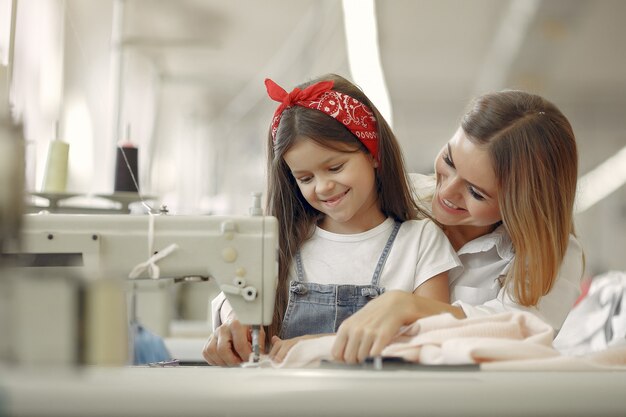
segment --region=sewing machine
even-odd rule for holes
[[[102,306],[90,315],[100,329],[117,326],[117,359],[88,359],[86,363],[111,364],[120,363],[120,349],[125,343],[120,317],[125,317],[124,326],[128,323],[122,291],[124,280],[138,281],[153,280],[213,280],[225,294],[242,323],[253,327],[253,350],[257,359],[259,351],[258,335],[260,326],[270,324],[272,319],[277,275],[277,225],[275,217],[260,216],[95,215],[40,214],[23,216],[20,250],[8,250],[2,255],[5,261],[19,267],[12,271],[29,271],[28,279],[21,277],[15,279],[17,312],[15,316],[21,355],[36,348],[42,320],[31,312],[41,304],[62,311],[60,322],[76,320],[72,317],[83,302],[76,299],[76,289],[83,286],[71,284],[84,282],[99,289],[89,303]],[[68,353],[62,355],[56,362],[70,363],[76,355],[70,345],[80,329],[58,323],[55,333],[67,334],[64,348]],[[51,352],[31,352],[25,362],[37,362],[37,355],[50,359]],[[100,335],[92,345],[110,344],[111,334]],[[93,326],[88,325],[86,330],[94,333]],[[52,290],[57,296],[51,298]]]

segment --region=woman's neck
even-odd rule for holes
[[[493,225],[487,226],[464,226],[466,225],[448,226],[444,225],[443,230],[453,247],[456,251],[460,250],[466,243],[491,232],[495,229]]]

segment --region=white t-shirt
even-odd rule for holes
[[[365,232],[356,234],[338,234],[329,232],[317,227],[312,237],[303,244],[301,251],[305,280],[321,284],[337,284],[366,285],[371,282],[378,261],[394,225],[394,219],[388,218],[378,226]],[[452,246],[440,228],[429,220],[411,220],[402,223],[381,274],[379,285],[387,290],[396,289],[411,292],[432,277],[461,265]],[[212,322],[214,330],[235,313],[222,292],[212,302]],[[295,260],[291,265],[289,280],[296,280]]]
[[[505,227],[501,225],[491,233],[479,237],[465,244],[457,253],[463,267],[449,272],[451,301],[455,305],[460,306],[468,317],[498,313],[513,310],[522,310],[532,312],[550,325],[556,330],[560,328],[571,308],[580,294],[580,285],[584,271],[582,246],[574,236],[570,235],[569,244],[556,280],[550,292],[541,298],[536,306],[526,307],[514,302],[502,286],[500,281],[507,273],[515,256],[513,245]],[[434,177],[417,174],[409,174],[417,195],[423,198],[432,195],[434,188]],[[423,207],[430,211],[431,207]]]
[[[335,284],[366,285],[371,282],[377,263],[394,226],[394,219],[388,218],[378,226],[365,232],[356,234],[340,234],[332,233],[317,227],[312,237],[305,242],[300,250],[304,272],[305,281],[323,284]],[[394,289],[412,292],[419,286],[432,277],[460,265],[453,248],[439,227],[429,220],[411,220],[402,223],[381,274],[379,285],[387,290]],[[292,262],[289,280],[297,280],[295,262]]]

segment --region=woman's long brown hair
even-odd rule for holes
[[[515,260],[505,282],[515,300],[525,306],[536,305],[541,297],[550,291],[556,279],[568,245],[570,234],[574,234],[573,212],[578,170],[578,157],[575,137],[569,121],[555,105],[539,96],[520,91],[502,91],[481,96],[474,100],[462,121],[461,127],[471,141],[489,151],[498,184],[499,205],[503,223],[511,237],[515,253]]]

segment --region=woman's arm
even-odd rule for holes
[[[210,365],[224,366],[235,366],[248,360],[249,356],[252,352],[251,337],[251,331],[249,326],[243,325],[238,321],[236,314],[232,308],[224,293],[220,292],[212,301],[211,305],[212,325],[212,332],[203,348],[202,354],[204,358]],[[261,329],[262,336],[260,338],[261,350],[264,351],[264,345],[265,337],[263,329]]]
[[[221,324],[209,337],[203,348],[202,354],[204,358],[210,365],[225,366],[236,366],[243,362],[249,361],[249,357],[252,353],[252,339],[250,326],[244,325],[234,318],[233,320]],[[259,340],[261,351],[265,351],[265,333],[262,327],[261,329]]]
[[[428,280],[412,293],[396,290],[387,292],[370,302],[363,308],[343,322],[338,331],[336,339],[331,352],[335,359],[349,363],[363,362],[367,357],[380,355],[383,350],[397,333],[402,326],[410,324],[421,318],[442,313],[450,313],[459,318],[465,317],[462,309],[449,304],[447,271]]]

